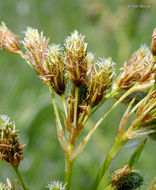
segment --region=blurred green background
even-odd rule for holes
[[[95,58],[111,56],[116,64],[117,74],[119,73],[119,69],[123,64],[129,58],[130,54],[140,47],[140,45],[145,43],[149,46],[153,29],[156,25],[156,4],[155,0],[122,0],[118,1],[114,0],[44,0],[0,0],[0,20],[5,22],[12,31],[19,35],[22,40],[27,26],[29,26],[43,30],[45,35],[51,38],[51,42],[63,44],[66,36],[76,29],[86,36],[86,40],[88,43],[88,51],[95,53]],[[8,115],[14,120],[19,131],[21,142],[27,144],[24,153],[24,161],[21,162],[20,169],[25,181],[32,190],[38,190],[45,189],[45,186],[53,180],[63,180],[64,176],[64,157],[63,152],[58,143],[55,126],[54,115],[49,93],[47,87],[43,85],[34,72],[20,57],[11,54],[5,51],[0,51],[0,114],[4,114]],[[107,118],[102,124],[91,139],[84,152],[78,158],[75,163],[72,184],[72,190],[86,189],[93,182],[98,170],[114,140],[118,124],[125,109],[125,105],[119,105]],[[148,185],[156,174],[156,143],[149,138],[144,151],[137,165],[137,169],[141,170],[145,180],[142,190],[147,189]],[[111,174],[117,169],[121,168],[126,162],[139,143],[141,139],[129,142],[111,165],[109,174],[104,178],[103,182],[109,183]],[[12,180],[16,178],[13,171],[7,163],[0,161],[0,180],[4,182],[7,177]],[[95,114],[89,122],[88,126],[107,110],[115,101],[110,100]],[[128,8],[128,4],[135,4],[142,3],[151,4],[151,9],[140,9]],[[59,109],[62,109],[59,98],[57,98]]]

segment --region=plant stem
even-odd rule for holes
[[[70,190],[71,180],[72,175],[72,171],[73,161],[70,161],[69,157],[67,156],[66,155],[65,162],[65,176],[66,190]]]
[[[99,171],[94,184],[92,188],[93,190],[97,189],[98,185],[100,184],[101,180],[105,174],[112,161],[120,151],[125,144],[126,144],[128,140],[122,139],[118,140],[116,140],[113,146],[109,152],[102,166]]]
[[[130,89],[122,96],[121,97],[106,113],[102,116],[94,126],[89,132],[86,136],[77,147],[73,152],[71,158],[74,159],[82,152],[88,142],[95,131],[107,116],[116,106],[120,103],[130,94],[134,91],[135,91],[135,86]]]
[[[95,129],[99,126],[109,113],[120,103],[130,94],[134,91],[135,87],[133,89],[133,87],[129,89],[126,93],[121,96],[117,102],[115,102],[115,104],[101,117],[98,121],[95,126]]]
[[[51,96],[54,109],[55,115],[56,115],[56,119],[58,123],[58,127],[61,131],[62,129],[62,125],[60,120],[59,113],[58,111],[56,102],[54,93],[52,88],[50,84],[48,84],[48,85],[50,92]]]
[[[77,86],[75,89],[75,99],[74,112],[74,125],[75,129],[77,125],[77,116],[78,102],[78,97],[79,89]]]
[[[22,185],[23,190],[29,190],[25,185],[23,180],[17,167],[13,167],[14,170],[20,182],[21,187]]]
[[[113,190],[115,189],[111,186],[113,185],[108,185],[104,190]]]
[[[65,98],[65,96],[63,95],[61,96],[64,108],[65,116],[67,119],[67,108]]]
[[[47,83],[47,84],[49,88],[52,100],[53,105],[56,118],[56,123],[58,138],[60,143],[62,147],[65,152],[68,152],[68,143],[65,137],[64,133],[60,119],[59,114],[57,107],[57,106],[54,93],[52,88],[50,84],[51,83]]]

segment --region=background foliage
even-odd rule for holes
[[[26,27],[29,26],[37,28],[44,31],[45,35],[50,37],[52,42],[63,44],[64,38],[71,32],[76,29],[86,36],[86,40],[88,44],[89,51],[95,53],[95,57],[104,56],[106,57],[111,56],[116,63],[117,73],[119,73],[119,69],[129,57],[131,53],[138,49],[140,45],[146,43],[149,47],[152,32],[156,23],[156,4],[155,0],[122,0],[118,1],[114,0],[96,0],[21,0],[0,0],[0,20],[6,22],[9,28],[23,38]],[[64,163],[63,152],[60,147],[57,139],[55,125],[53,110],[48,90],[37,77],[33,70],[18,56],[9,54],[8,52],[0,51],[0,114],[6,114],[16,121],[22,143],[27,143],[24,153],[24,160],[21,164],[20,169],[27,183],[31,189],[45,189],[45,186],[52,180],[63,180],[64,174]],[[107,118],[96,132],[85,150],[77,160],[74,166],[74,172],[72,184],[72,189],[77,190],[82,189],[86,189],[93,180],[100,166],[113,142],[121,116],[124,112],[126,106],[120,105]],[[149,183],[155,175],[156,167],[155,163],[156,157],[155,150],[156,142],[149,139],[141,158],[136,168],[141,170],[145,179],[144,185],[141,189],[146,189]],[[116,169],[121,168],[125,163],[141,139],[130,142],[112,164],[110,169],[111,173]],[[0,180],[4,182],[6,177],[14,180],[14,173],[9,166],[4,162],[0,162]],[[93,121],[113,104],[114,100],[110,100],[95,114],[89,122],[87,131]],[[138,3],[147,3],[152,5],[152,9],[129,9],[127,4],[135,4]],[[62,109],[59,99],[58,98],[59,109]],[[109,176],[103,180],[110,180]]]

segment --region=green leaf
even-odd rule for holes
[[[147,139],[144,139],[139,146],[135,151],[131,157],[129,161],[129,164],[130,168],[133,168],[139,159],[143,150],[144,147],[146,143]]]

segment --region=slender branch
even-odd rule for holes
[[[77,125],[77,116],[78,102],[78,97],[79,89],[77,86],[75,89],[75,98],[74,111],[74,125],[75,129]]]
[[[95,182],[92,187],[93,190],[97,189],[97,188],[106,172],[112,161],[117,155],[125,144],[126,144],[128,140],[124,139],[119,139],[121,140],[116,140],[113,146],[109,152],[102,166],[99,171],[97,176]]]
[[[54,109],[55,115],[56,115],[56,119],[58,123],[58,127],[61,132],[62,129],[62,125],[60,120],[59,113],[58,111],[56,102],[54,93],[52,88],[50,84],[48,83],[47,82],[50,92],[51,96]]]
[[[130,94],[134,91],[135,91],[135,86],[130,89],[124,94],[123,93],[123,97],[122,95],[119,100],[106,112],[99,120],[89,132],[87,136],[83,139],[76,149],[73,151],[72,156],[71,158],[74,159],[82,152],[88,142],[95,131],[107,116],[116,106],[120,103]]]
[[[65,98],[64,94],[61,96],[64,108],[65,116],[67,119],[67,107]]]
[[[20,182],[21,187],[22,185],[23,190],[29,190],[25,185],[23,180],[17,167],[13,167],[14,170]]]
[[[53,105],[56,118],[56,124],[58,137],[61,145],[64,151],[67,152],[68,150],[68,143],[65,137],[64,133],[60,119],[59,114],[57,107],[57,106],[54,93],[52,88],[50,84],[51,83],[47,83],[47,84],[49,88],[52,100]]]
[[[70,190],[71,181],[72,173],[73,162],[71,160],[70,162],[69,156],[66,155],[65,162],[65,178],[64,182],[66,183],[66,190]]]

